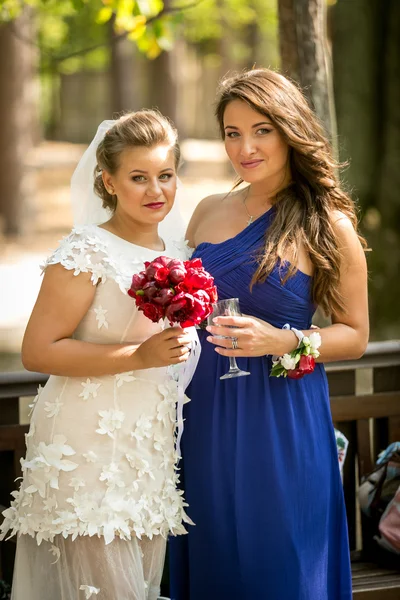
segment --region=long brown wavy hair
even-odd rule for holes
[[[276,209],[275,217],[268,229],[263,250],[259,258],[259,263],[251,284],[264,281],[274,268],[281,257],[290,258],[290,264],[283,277],[283,283],[296,272],[299,246],[303,244],[314,266],[312,293],[313,300],[327,315],[344,310],[344,303],[339,291],[340,271],[342,258],[339,248],[339,241],[332,222],[333,211],[340,211],[348,217],[357,232],[357,220],[354,203],[348,194],[342,191],[338,177],[339,166],[335,159],[322,127],[303,94],[295,84],[277,72],[267,69],[254,69],[223,80],[220,85],[216,113],[223,140],[225,136],[223,117],[226,107],[233,100],[242,100],[259,113],[270,119],[289,147],[289,164],[291,172],[291,183],[277,194],[274,202]],[[365,240],[358,234],[362,245],[366,246]]]

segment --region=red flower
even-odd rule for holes
[[[155,281],[161,285],[162,286],[169,287],[169,279],[170,271],[168,267],[161,267],[155,272],[154,277]]]
[[[185,285],[190,289],[205,289],[213,284],[213,278],[208,274],[203,270],[205,269],[199,270],[191,268],[187,270],[187,275],[185,278]]]
[[[139,307],[143,311],[144,315],[154,322],[158,322],[164,316],[164,312],[162,307],[152,303],[153,302],[148,302]]]
[[[310,374],[314,371],[315,365],[315,359],[310,355],[301,355],[299,363],[297,368],[292,370],[288,370],[287,376],[292,379],[300,379],[305,375]]]
[[[170,269],[170,280],[172,284],[177,284],[181,282],[185,279],[186,273],[186,269],[184,263],[180,259],[174,259],[169,262],[168,268]]]
[[[186,269],[193,268],[199,269],[203,269],[202,261],[200,258],[196,258],[184,262]]]
[[[146,276],[144,272],[142,272],[137,274],[133,275],[132,279],[131,290],[136,292],[137,291],[142,289],[144,285],[148,281]]]
[[[204,290],[198,290],[193,294],[194,302],[193,310],[192,314],[192,318],[196,324],[197,324],[204,320],[212,311],[212,305],[209,294]]]
[[[131,295],[128,290],[128,294],[135,298],[137,307],[141,307],[144,304],[148,302],[144,295],[139,295],[138,293],[135,297]]]
[[[170,324],[179,323],[184,327],[200,323],[212,312],[212,304],[217,301],[217,292],[213,279],[203,268],[201,259],[194,259],[190,261],[182,261],[161,256],[150,262],[145,262],[145,271],[133,276],[131,288],[127,293],[135,299],[137,307],[155,323],[162,318],[168,318]]]
[[[156,282],[152,281],[148,281],[143,287],[143,292],[145,296],[147,299],[151,299],[155,297],[158,293],[159,289]]]
[[[157,272],[167,266],[170,261],[167,257],[161,256],[146,265],[146,263],[145,262],[146,269],[145,273],[148,280],[150,280],[154,279]]]
[[[175,295],[174,291],[170,288],[165,288],[160,291],[158,295],[153,298],[153,301],[161,306],[164,306],[170,302]]]

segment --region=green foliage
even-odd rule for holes
[[[107,60],[107,50],[84,56],[90,47],[109,44],[111,26],[116,35],[126,36],[150,59],[157,57],[162,51],[172,49],[178,28],[188,41],[196,44],[208,55],[216,51],[215,42],[222,39],[228,30],[234,34],[231,50],[233,59],[245,58],[248,51],[246,41],[241,39],[239,34],[249,25],[257,23],[264,39],[276,41],[276,0],[197,0],[171,0],[165,8],[163,0],[0,0],[0,22],[15,19],[27,5],[32,7],[36,15],[43,70],[57,70],[61,72],[70,72],[84,68],[105,68]]]
[[[277,20],[277,0],[204,0],[194,8],[184,11],[182,16],[185,39],[194,44],[202,50],[204,54],[218,54],[220,41],[229,34],[229,51],[232,59],[236,62],[245,61],[251,59],[250,53],[251,49],[246,38],[246,31],[251,26],[256,26],[259,32],[259,54],[273,55],[271,63],[276,64],[278,58],[275,51],[270,50],[278,47],[277,40],[278,25]]]
[[[106,47],[110,40],[110,31],[112,27],[116,36],[128,36],[148,58],[155,58],[161,51],[172,49],[176,21],[167,14],[163,16],[164,4],[161,0],[0,0],[0,22],[16,19],[26,6],[32,7],[36,16],[38,36],[42,59],[43,70],[57,70],[61,72],[70,72],[84,68],[104,68],[107,60],[107,51],[97,51],[86,54],[89,48],[102,45]]]

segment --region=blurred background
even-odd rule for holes
[[[39,265],[73,225],[69,204],[69,180],[78,161],[100,122],[124,111],[155,106],[174,120],[180,132],[184,161],[181,176],[188,192],[184,212],[188,219],[199,199],[211,193],[229,190],[235,180],[219,137],[213,113],[217,83],[224,74],[254,66],[279,68],[302,85],[325,126],[336,153],[346,165],[342,180],[359,204],[361,228],[369,243],[371,340],[399,339],[400,185],[400,0],[103,0],[0,0],[0,281],[0,372],[22,369],[19,352],[23,332],[40,285]]]

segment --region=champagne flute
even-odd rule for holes
[[[208,325],[215,325],[212,320],[219,316],[241,316],[238,298],[229,298],[231,299],[221,300],[214,304],[212,313],[208,318]],[[244,371],[239,368],[234,357],[229,357],[230,368],[226,374],[220,377],[221,380],[250,375],[250,372]],[[237,338],[228,336],[216,335],[214,333],[213,337],[220,339],[229,339],[233,341],[237,340]],[[234,326],[226,326],[229,327],[234,328]]]

